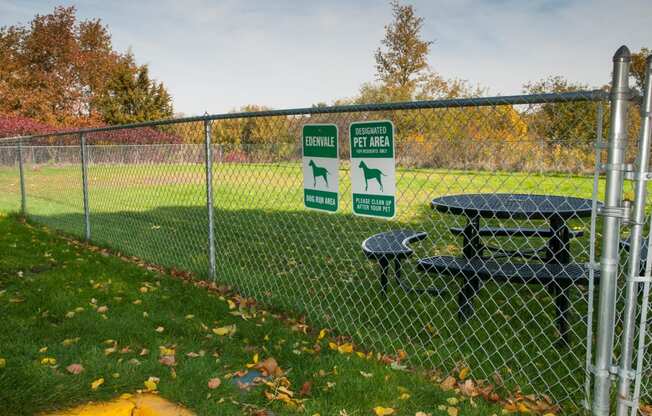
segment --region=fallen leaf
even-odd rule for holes
[[[157,327],[155,330],[155,331],[159,333],[162,333],[164,331],[164,327],[162,326]]]
[[[447,414],[450,416],[458,416],[459,412],[459,409],[455,407],[448,407],[447,410]]]
[[[164,346],[160,346],[159,348],[159,352],[161,356],[173,356],[177,353],[176,352],[174,348],[169,348]]]
[[[278,377],[282,375],[283,373],[282,369],[278,365],[277,361],[272,357],[270,357],[257,364],[255,368],[260,370],[264,376],[273,376]]]
[[[166,356],[162,356],[159,360],[159,363],[166,366],[175,366],[176,364],[176,360],[174,355],[164,355]]]
[[[6,366],[6,359],[2,358],[0,358],[0,368],[5,368]]]
[[[157,383],[159,382],[159,378],[155,377],[149,377],[144,383],[144,385],[148,392],[154,391],[157,390]]]
[[[410,399],[411,395],[407,393],[402,393],[399,398],[401,400],[406,400]]]
[[[96,390],[103,384],[104,384],[104,378],[101,378],[96,380],[91,383],[91,389],[95,391]]]
[[[45,365],[49,365],[52,366],[56,365],[57,361],[55,358],[51,357],[45,357],[41,359],[41,364]]]
[[[70,346],[76,343],[80,340],[80,337],[75,337],[77,338],[65,339],[62,342],[63,347],[64,346]]]
[[[96,311],[99,313],[106,313],[108,311],[108,307],[104,305],[103,306],[99,306]]]
[[[209,389],[214,389],[218,388],[221,384],[221,380],[218,378],[213,378],[209,380],[207,384]]]
[[[451,376],[447,376],[440,384],[440,388],[445,391],[449,391],[455,388],[456,382],[457,382],[455,378]]]
[[[142,356],[144,356],[148,354],[149,354],[149,349],[144,348],[140,351],[139,355]]]
[[[259,360],[259,354],[257,353],[253,355],[252,361],[254,362],[250,363],[247,363],[246,366],[248,368],[252,368],[256,366],[258,364]]]
[[[374,377],[372,373],[367,373],[363,371],[360,371],[360,373],[363,377],[368,378]]]
[[[376,416],[384,416],[393,415],[396,411],[392,408],[387,408],[379,406],[378,406],[373,409],[373,410]]]
[[[233,325],[223,326],[225,327],[213,328],[212,331],[213,333],[219,336],[232,335],[236,332],[236,326],[234,323]]]
[[[480,394],[477,389],[473,380],[469,379],[467,379],[460,387],[460,391],[463,395],[471,397],[475,397],[479,395]]]
[[[299,395],[303,397],[308,396],[311,394],[312,383],[311,381],[307,381],[305,382],[304,382],[299,392]]]
[[[76,364],[72,364],[66,367],[66,370],[70,373],[75,375],[79,374],[84,371],[84,367],[80,364],[74,363]]]
[[[460,370],[459,375],[460,380],[465,380],[468,376],[470,372],[470,370],[468,367],[464,367],[464,368]]]
[[[188,352],[186,355],[186,356],[191,358],[195,358],[200,356],[200,354],[193,352]]]
[[[459,400],[457,398],[453,397],[449,398],[448,397],[447,402],[448,404],[453,406],[458,404],[459,402]]]

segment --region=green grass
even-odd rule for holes
[[[280,402],[269,402],[264,398],[262,386],[243,392],[227,379],[227,375],[244,368],[257,352],[261,359],[275,357],[296,391],[306,382],[313,382],[311,392],[304,404],[307,414],[332,415],[344,409],[351,415],[371,414],[373,406],[394,407],[404,416],[420,411],[442,413],[436,409],[454,395],[442,391],[424,375],[391,369],[374,360],[360,358],[353,354],[341,354],[327,348],[327,337],[319,342],[323,348],[320,353],[311,353],[316,337],[315,330],[306,335],[259,308],[254,318],[245,319],[232,315],[225,298],[168,275],[157,273],[63,239],[42,227],[23,223],[14,218],[0,215],[0,246],[3,250],[0,265],[0,357],[6,359],[6,366],[0,369],[0,415],[25,415],[69,406],[91,400],[104,400],[143,388],[143,382],[151,376],[160,377],[159,390],[164,397],[183,404],[203,415],[241,415],[251,408],[268,408],[278,415],[295,413]],[[461,414],[482,415],[501,412],[499,408],[478,400],[466,399],[459,406]],[[170,369],[158,362],[160,346],[176,348],[176,377],[172,376]],[[237,332],[229,338],[214,335],[202,325],[212,328],[236,324]],[[107,340],[115,340],[119,350],[128,346],[131,352],[106,355]],[[80,362],[86,370],[79,375],[69,374],[64,367]],[[208,390],[207,380],[219,376],[224,383],[217,390]],[[101,377],[106,381],[97,391],[91,390],[90,383]],[[56,358],[57,366],[42,365],[44,357]],[[189,359],[187,352],[207,352],[204,356]],[[95,309],[107,305],[108,311],[102,315]],[[145,357],[138,354],[143,348],[151,350]],[[76,338],[77,342],[66,346],[64,341]],[[407,401],[399,398],[404,392],[411,396]],[[143,287],[151,288],[145,294],[139,290]],[[165,329],[160,333],[155,330],[159,325]],[[82,307],[72,317],[68,313]],[[360,372],[373,375],[364,378]]]
[[[332,216],[303,209],[301,172],[297,163],[251,164],[216,164],[214,186],[218,281],[233,285],[239,291],[275,308],[305,315],[311,323],[353,336],[356,342],[373,351],[391,352],[404,348],[412,365],[449,371],[463,363],[471,368],[475,378],[489,378],[498,372],[510,388],[549,394],[574,408],[583,395],[587,303],[586,288],[572,289],[571,345],[563,349],[553,346],[559,337],[552,321],[555,311],[551,297],[542,287],[487,283],[475,300],[476,317],[461,325],[456,318],[456,295],[460,283],[447,277],[425,277],[418,273],[411,262],[405,266],[406,278],[415,284],[446,286],[450,294],[444,297],[410,296],[393,286],[387,299],[380,295],[377,266],[365,259],[360,250],[361,240],[377,232],[402,227],[426,230],[430,236],[415,248],[418,256],[460,252],[460,240],[449,233],[447,227],[464,224],[462,218],[431,212],[427,202],[439,195],[479,192],[515,192],[564,195],[591,198],[593,177],[584,176],[419,169],[397,170],[398,216],[391,222],[351,216],[348,170],[340,171],[340,212]],[[92,240],[158,264],[192,271],[201,279],[208,269],[205,197],[202,166],[196,165],[153,164],[136,166],[92,165],[89,171]],[[43,166],[26,169],[29,218],[79,237],[83,232],[80,174],[77,166]],[[18,201],[16,171],[0,171],[0,187],[10,196],[0,201],[0,210],[16,210]],[[571,220],[571,226],[585,230],[585,237],[571,242],[575,261],[588,261],[588,218]],[[491,242],[495,245],[518,247],[538,246],[542,241],[517,239]]]

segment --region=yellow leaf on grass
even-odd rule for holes
[[[453,397],[447,399],[448,404],[452,405],[453,406],[458,404],[459,402],[459,400],[457,398]]]
[[[149,391],[153,391],[157,390],[157,383],[159,380],[158,378],[154,377],[149,377],[144,383],[144,385],[148,392]]]
[[[392,408],[387,408],[379,406],[378,406],[373,409],[376,416],[384,416],[393,415],[396,411]]]
[[[229,299],[227,299],[228,306],[231,310],[236,308],[236,303]]]
[[[325,329],[321,329],[320,331],[317,339],[320,340],[321,340],[326,336],[327,330]]]
[[[80,340],[80,337],[75,337],[77,338],[65,339],[62,342],[63,347],[64,346],[70,346],[76,343]]]
[[[246,366],[247,368],[251,368],[255,367],[258,364],[259,360],[259,356],[257,352],[253,357],[253,362],[251,363],[247,363]]]
[[[45,347],[43,347],[39,349],[39,353],[43,353],[47,352],[48,348],[47,346]]]
[[[231,335],[235,333],[236,331],[236,325],[234,324],[235,325],[230,325],[222,327],[217,328],[213,328],[212,331],[215,334],[219,336]]]
[[[163,347],[165,346],[160,346],[159,349],[160,355],[163,356],[174,356],[175,354],[175,350],[171,348]]]
[[[0,358],[0,368],[4,368],[6,365],[6,359],[2,358]]]
[[[471,370],[467,367],[466,367],[461,370],[460,369],[459,376],[460,380],[464,380],[469,375],[470,371]]]
[[[402,400],[407,400],[411,398],[410,394],[406,393],[404,393],[400,395],[399,399]]]
[[[49,365],[53,366],[56,365],[57,362],[55,358],[49,357],[45,357],[41,359],[41,364],[45,365]]]
[[[96,380],[91,383],[91,389],[93,390],[97,390],[103,383],[104,385],[104,378],[101,378]]]
[[[459,409],[455,407],[448,407],[447,410],[448,415],[451,416],[458,416],[459,412]]]

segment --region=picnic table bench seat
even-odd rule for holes
[[[414,288],[401,280],[401,261],[409,257],[414,253],[409,244],[426,238],[428,233],[421,231],[417,231],[406,229],[399,229],[376,234],[364,240],[362,244],[362,249],[367,258],[378,261],[381,268],[380,282],[383,294],[386,294],[388,283],[388,272],[390,264],[393,260],[396,280],[400,287],[405,291],[409,293],[427,293],[433,295],[438,295],[442,294],[442,290],[434,287],[420,288]]]
[[[407,245],[413,242],[425,239],[428,236],[426,232],[415,231],[407,229],[399,229],[376,234],[364,240],[362,244],[362,249],[365,255],[369,258],[378,260],[383,259],[391,260],[407,258],[413,254],[413,250]]]
[[[500,262],[492,259],[480,258],[474,258],[468,259],[464,257],[448,256],[435,256],[418,260],[418,268],[425,272],[433,272],[450,275],[460,275],[470,278],[477,277],[483,280],[507,281],[519,283],[544,285],[554,282],[562,282],[583,285],[588,284],[588,273],[585,266],[575,263],[566,264],[533,262],[516,263],[509,261]]]

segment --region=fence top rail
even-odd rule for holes
[[[39,138],[112,131],[133,128],[151,127],[192,122],[246,118],[282,116],[294,116],[359,112],[371,112],[401,110],[476,107],[504,105],[515,105],[542,104],[572,102],[600,101],[609,99],[609,92],[602,90],[586,90],[580,91],[557,93],[529,94],[518,95],[447,99],[385,103],[314,107],[246,112],[238,112],[169,119],[85,129],[67,130],[42,134],[0,138],[0,143],[14,141],[26,141]]]

